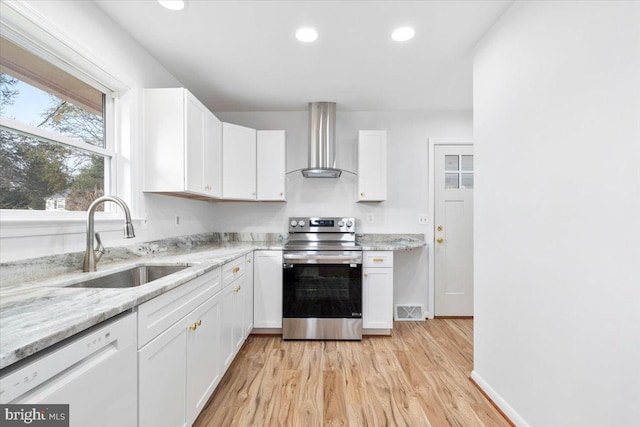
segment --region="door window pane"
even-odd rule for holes
[[[473,173],[462,173],[461,176],[461,188],[470,189],[472,189],[474,185],[474,177]]]
[[[459,182],[458,184],[459,174],[457,173],[445,173],[445,188],[448,189],[455,189],[459,188]]]
[[[458,171],[459,169],[459,156],[457,155],[445,155],[445,171]]]
[[[461,163],[461,170],[464,171],[473,171],[473,155],[462,155],[461,158],[462,158]]]

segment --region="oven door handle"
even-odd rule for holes
[[[362,254],[311,254],[307,253],[299,254],[285,253],[283,257],[285,261],[291,264],[362,264]]]

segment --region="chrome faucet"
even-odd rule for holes
[[[123,200],[117,197],[111,196],[102,196],[92,202],[88,210],[87,223],[86,248],[84,259],[83,268],[83,272],[95,272],[97,263],[104,254],[105,250],[100,238],[99,233],[94,233],[94,216],[97,206],[107,201],[114,202],[120,206],[124,212],[125,216],[124,234],[124,238],[131,238],[135,237],[134,230],[131,220],[129,208]],[[93,247],[94,234],[97,244],[95,250]]]

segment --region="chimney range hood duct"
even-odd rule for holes
[[[337,178],[341,176],[342,171],[335,168],[335,129],[336,103],[330,102],[313,102],[309,104],[309,137],[308,168],[302,170],[303,176],[309,178]]]

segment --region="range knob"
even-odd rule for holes
[[[353,225],[353,221],[349,220],[347,220],[346,224],[348,228],[351,228]]]
[[[338,222],[338,226],[340,227],[343,227],[345,224],[343,220],[341,220]]]
[[[290,222],[290,226],[292,227],[296,227],[298,224],[299,223],[295,220],[293,220]]]
[[[304,220],[300,220],[299,222],[299,226],[302,227],[306,226],[305,225],[305,221]]]

